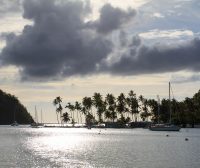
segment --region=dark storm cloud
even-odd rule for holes
[[[109,71],[114,74],[128,75],[139,74],[148,74],[155,73],[170,72],[182,70],[200,71],[200,39],[198,38],[197,38],[185,44],[176,44],[168,46],[159,46],[149,47],[142,45],[135,49],[133,47],[135,44],[138,45],[140,44],[139,39],[132,43],[133,45],[130,46],[128,54],[124,54],[119,61],[111,65],[103,66],[102,70],[103,69]],[[133,50],[135,52],[130,52]]]
[[[53,77],[57,75],[60,76],[81,75],[96,72],[97,64],[111,52],[112,48],[112,43],[99,35],[91,32],[91,30],[85,29],[84,17],[90,9],[89,8],[88,3],[84,3],[79,1],[70,1],[66,3],[56,3],[53,0],[43,1],[28,0],[30,1],[24,1],[24,17],[33,20],[33,25],[25,26],[22,34],[18,36],[12,35],[7,35],[7,43],[5,48],[3,48],[1,55],[2,62],[6,65],[12,64],[20,67],[23,79],[27,79],[29,77],[45,77],[43,78]]]
[[[23,7],[24,11],[23,17],[33,21],[33,25],[29,25],[25,26],[21,35],[7,34],[6,47],[2,49],[1,57],[1,62],[5,65],[14,65],[20,68],[20,72],[22,75],[22,79],[37,78],[53,78],[56,76],[62,76],[83,75],[97,72],[100,63],[111,53],[113,46],[112,42],[106,39],[101,33],[106,33],[111,31],[120,27],[120,25],[130,20],[131,16],[135,16],[135,11],[131,9],[127,11],[121,10],[118,8],[113,8],[111,5],[107,4],[103,6],[100,12],[100,18],[95,21],[89,23],[95,26],[91,29],[84,20],[87,15],[91,12],[89,1],[58,1],[50,0],[46,1],[32,0],[24,1]],[[97,33],[99,30],[100,34]]]
[[[2,32],[4,33],[0,33],[0,39],[8,42],[14,38],[16,37],[14,33],[8,33]]]
[[[136,12],[133,8],[132,10],[131,8],[126,11],[119,8],[112,7],[110,4],[106,4],[101,8],[100,13],[100,17],[97,21],[91,22],[89,22],[89,24],[91,27],[95,27],[99,33],[101,33],[106,34],[118,29],[124,24],[131,20],[136,14]]]
[[[121,46],[123,47],[127,45],[127,36],[126,32],[122,31],[120,31],[119,36],[119,41]]]
[[[183,70],[200,71],[200,39],[197,38],[184,44],[178,44],[162,46],[160,45],[148,47],[143,44],[139,36],[133,36],[131,40],[125,31],[121,30],[121,27],[135,16],[135,11],[131,9],[125,11],[107,4],[100,9],[100,18],[95,21],[86,22],[85,18],[91,11],[89,1],[75,1],[33,0],[24,1],[24,18],[32,20],[33,24],[24,27],[22,34],[16,35],[12,33],[0,35],[6,40],[6,45],[2,50],[0,56],[0,64],[5,66],[10,65],[16,65],[19,69],[23,80],[37,79],[56,79],[63,76],[84,75],[100,73],[110,73],[118,75],[126,75],[158,73]],[[109,39],[109,33],[114,30],[120,30],[118,38],[120,46],[116,48],[117,45]],[[115,52],[120,55],[114,55]]]

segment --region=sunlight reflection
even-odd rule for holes
[[[93,150],[93,141],[98,138],[95,138],[94,135],[97,135],[96,131],[90,131],[90,132],[86,129],[66,129],[58,128],[48,129],[42,128],[44,129],[36,129],[32,131],[33,135],[33,136],[29,138],[26,142],[26,146],[29,150],[33,152],[32,154],[40,157],[43,159],[47,159],[51,161],[51,162],[55,164],[56,163],[65,167],[67,164],[67,166],[71,165],[70,167],[74,167],[72,165],[79,165],[79,167],[90,167],[90,163],[87,162],[84,158],[87,153],[88,152]]]
[[[72,130],[64,129],[55,129],[57,128],[49,130],[50,129],[43,129],[43,130],[39,132],[36,129],[35,136],[31,139],[30,139],[28,144],[34,148],[36,150],[41,150],[41,148],[45,148],[46,150],[44,151],[57,150],[61,150],[59,151],[66,150],[71,150],[77,148],[81,145],[81,142],[85,141],[85,139],[83,135],[79,133],[75,134],[71,132],[73,132]]]

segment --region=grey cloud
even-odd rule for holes
[[[17,36],[13,33],[8,33],[2,32],[4,33],[0,33],[0,39],[4,40],[8,42]]]
[[[102,70],[107,71],[114,74],[128,75],[141,74],[162,73],[163,72],[171,72],[183,70],[200,71],[200,39],[198,38],[197,38],[185,44],[175,44],[172,46],[159,46],[149,47],[142,45],[141,45],[137,48],[134,50],[133,48],[129,48],[127,53],[121,56],[121,59],[117,62],[111,65],[106,65],[102,66]]]
[[[188,76],[178,75],[174,75],[172,76],[171,81],[174,83],[186,83],[195,82],[199,82],[200,80],[200,74],[196,74]]]
[[[140,46],[140,45],[142,42],[139,36],[137,35],[135,36],[133,36],[132,41],[130,45],[131,46],[135,46],[136,47]]]
[[[84,16],[87,15],[88,8],[88,4],[78,1],[73,2],[68,0],[67,3],[56,3],[52,0],[46,1],[40,1],[30,0],[24,2],[24,17],[33,20],[34,24],[32,25],[25,26],[21,35],[7,35],[7,45],[2,51],[0,57],[4,65],[8,65],[11,64],[20,67],[21,72],[23,79],[36,78],[51,78],[57,76],[61,76],[82,75],[96,72],[97,64],[111,52],[112,48],[112,43],[101,36],[97,34],[91,33],[91,30],[85,29]]]
[[[183,70],[200,71],[200,39],[197,38],[184,44],[165,45],[149,46],[145,46],[142,42],[139,36],[134,36],[131,40],[127,37],[125,32],[121,31],[119,38],[121,45],[119,49],[123,52],[114,52],[115,48],[114,44],[106,37],[108,33],[116,29],[120,29],[122,24],[130,20],[135,14],[134,10],[124,11],[118,8],[114,8],[108,4],[103,7],[101,11],[100,17],[97,21],[91,22],[92,28],[85,21],[85,17],[89,14],[90,10],[89,3],[85,3],[81,1],[60,1],[57,3],[53,0],[44,1],[34,0],[28,0],[24,2],[24,17],[33,21],[33,25],[29,25],[25,26],[21,35],[9,34],[4,34],[3,37],[6,38],[6,47],[3,48],[0,57],[1,65],[14,65],[19,67],[22,79],[27,80],[38,78],[41,79],[55,79],[61,77],[76,75],[84,75],[100,73],[110,73],[118,75],[125,75],[146,74],[168,72]],[[117,59],[113,60],[107,59],[110,53],[112,55],[111,59]],[[108,65],[106,59],[110,61]],[[120,54],[113,56],[114,53]],[[108,20],[113,18],[112,22]]]
[[[100,18],[97,20],[93,22],[89,22],[90,26],[92,27],[92,26],[96,28],[98,32],[105,34],[109,33],[120,28],[121,26],[129,21],[136,15],[136,11],[133,9],[131,9],[131,8],[126,11],[119,8],[115,8],[113,7],[109,4],[106,4],[101,8],[100,13]]]
[[[121,46],[123,47],[127,45],[127,41],[128,41],[126,32],[124,31],[120,31],[119,36],[119,41]]]

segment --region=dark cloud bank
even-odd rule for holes
[[[32,78],[45,79],[49,79],[57,77],[79,75],[84,75],[100,73],[110,73],[118,75],[130,75],[146,73],[156,73],[182,70],[186,69],[196,71],[200,71],[200,39],[195,39],[186,43],[173,46],[161,46],[147,47],[142,44],[140,38],[136,36],[133,38],[131,43],[126,42],[125,34],[122,30],[119,35],[119,39],[122,48],[126,48],[126,52],[122,55],[119,55],[120,59],[111,64],[105,61],[108,56],[115,50],[115,43],[109,39],[110,35],[113,31],[123,29],[121,28],[135,17],[136,11],[132,9],[123,10],[118,8],[114,8],[109,4],[104,5],[101,9],[99,19],[92,21],[86,21],[86,17],[90,14],[91,10],[89,1],[85,2],[75,1],[54,1],[52,0],[44,1],[29,0],[24,2],[23,6],[24,10],[24,18],[29,19],[33,21],[33,25],[26,25],[21,35],[9,34],[3,36],[6,37],[6,45],[3,49],[0,56],[1,65],[14,65],[20,68],[22,78],[27,80]]]

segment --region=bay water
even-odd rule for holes
[[[81,167],[90,168],[147,168],[200,168],[200,129],[191,129],[189,128],[183,129],[179,132],[154,132],[147,129],[93,129],[89,130],[85,128],[33,128],[26,126],[10,127],[12,126],[0,126],[0,168],[35,168],[62,167],[77,168]],[[185,140],[187,137],[188,141]]]

